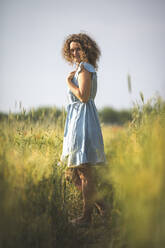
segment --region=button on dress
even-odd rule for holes
[[[68,166],[78,166],[82,164],[87,163],[90,165],[99,165],[105,163],[105,157],[103,139],[99,121],[98,114],[94,101],[96,95],[97,89],[97,75],[94,67],[90,64],[82,61],[79,65],[77,70],[72,80],[72,81],[78,88],[78,75],[81,70],[83,65],[87,71],[92,72],[92,76],[91,89],[89,100],[85,103],[81,102],[68,88],[68,99],[67,114],[64,131],[63,145],[63,149],[61,157],[61,161],[66,162]]]

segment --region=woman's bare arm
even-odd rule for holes
[[[91,86],[91,75],[93,74],[82,67],[82,69],[79,74],[78,79],[79,88],[73,84],[71,80],[73,77],[75,72],[71,72],[67,78],[67,82],[69,86],[70,89],[75,96],[82,102],[86,103],[88,100],[90,96]]]

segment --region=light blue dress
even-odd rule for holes
[[[83,63],[84,68],[90,72],[92,72],[92,78],[91,91],[89,100],[85,103],[81,102],[69,89],[68,94],[68,99],[69,103],[67,107],[67,114],[64,131],[63,148],[61,157],[61,161],[66,161],[68,166],[78,166],[85,163],[89,163],[91,165],[96,165],[103,164],[105,161],[104,147],[102,134],[98,117],[98,115],[94,100],[97,90],[97,75],[94,67],[90,64],[82,61],[79,65],[77,70],[72,80],[72,82],[78,87],[78,75],[81,70],[81,66]]]

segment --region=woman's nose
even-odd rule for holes
[[[77,50],[74,50],[74,56],[78,55],[77,54]]]

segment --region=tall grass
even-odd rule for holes
[[[119,209],[120,213],[121,239],[121,248],[124,243],[128,247],[136,247],[145,248],[150,247],[160,248],[165,246],[165,211],[164,213],[165,202],[164,196],[165,182],[165,104],[159,97],[157,98],[152,98],[145,104],[136,103],[133,110],[133,115],[134,119],[130,126],[126,127],[111,141],[109,139],[109,154],[113,155],[109,159],[108,173],[106,173],[106,178],[107,182],[112,182],[115,194],[115,208]]]
[[[0,198],[0,247],[6,248],[15,247],[49,248],[56,247],[89,247],[99,247],[115,248],[128,247],[142,248],[144,247],[163,248],[165,244],[165,215],[164,211],[165,203],[164,197],[165,181],[165,152],[165,103],[158,97],[144,103],[144,98],[141,94],[141,103],[136,103],[132,111],[133,121],[122,127],[112,126],[102,126],[107,163],[104,169],[98,168],[98,187],[101,191],[109,208],[109,223],[102,228],[101,219],[94,210],[93,225],[89,230],[81,230],[70,225],[68,221],[68,216],[75,216],[81,212],[81,196],[72,185],[65,183],[64,176],[65,164],[59,165],[60,154],[61,156],[64,122],[65,115],[57,123],[39,122],[34,123],[30,119],[24,120],[19,120],[10,114],[7,120],[0,122]]]
[[[0,193],[1,197],[0,206],[0,247],[6,248],[13,247],[57,247],[64,246],[68,239],[63,239],[63,235],[66,231],[69,237],[70,232],[74,233],[71,226],[70,229],[67,224],[67,218],[70,201],[65,201],[68,196],[63,177],[64,166],[58,166],[62,143],[62,137],[61,128],[53,126],[48,128],[36,125],[32,126],[24,122],[18,122],[15,120],[11,120],[7,123],[1,123],[1,127],[0,131],[1,135],[0,141],[1,145],[0,156]],[[70,247],[69,242],[67,247]]]

